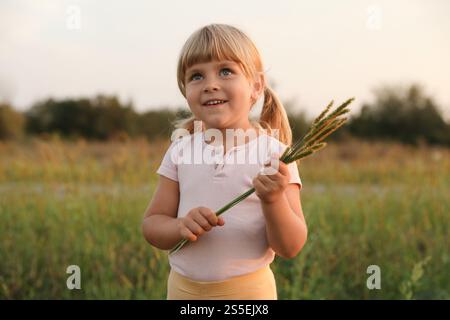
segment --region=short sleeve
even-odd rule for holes
[[[288,164],[288,168],[290,173],[290,178],[289,183],[299,184],[299,190],[303,189],[302,188],[302,184],[298,169],[298,166],[296,161],[295,161]]]
[[[177,182],[179,181],[178,176],[178,159],[177,161],[178,154],[178,150],[180,146],[180,139],[176,139],[178,140],[173,141],[166,152],[157,171],[157,173]]]
[[[298,184],[300,189],[298,190],[302,190],[302,184],[298,168],[297,162],[295,161],[288,164],[288,168],[290,173],[290,178],[289,183],[292,184]],[[288,146],[280,142],[278,152],[280,156],[283,154],[287,147]]]

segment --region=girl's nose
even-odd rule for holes
[[[219,90],[218,89],[218,86],[216,82],[211,81],[207,83],[204,88],[204,92],[215,91]]]
[[[207,86],[209,87],[205,87],[204,92],[216,91],[219,89],[215,86]]]

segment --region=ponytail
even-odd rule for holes
[[[194,132],[194,121],[198,120],[194,117],[196,116],[190,116],[189,118],[183,119],[175,119],[172,123],[172,124],[175,128],[176,129],[183,128],[181,129],[185,129],[190,133],[188,134],[193,134]],[[203,126],[202,124],[202,128],[203,130]]]
[[[287,115],[286,111],[281,102],[273,90],[267,86],[266,86],[264,90],[264,100],[259,122],[260,126],[265,129],[269,131],[269,135],[273,129],[279,129],[279,141],[289,146],[291,145],[292,141],[292,132]]]

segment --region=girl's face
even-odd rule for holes
[[[232,61],[212,61],[205,63],[199,63],[192,66],[186,70],[185,86],[186,90],[186,98],[191,110],[196,117],[204,122],[206,129],[213,128],[222,129],[231,128],[235,129],[240,128],[245,129],[252,128],[248,118],[249,112],[253,102],[258,98],[264,88],[262,74],[255,82],[250,82],[236,62]],[[221,100],[227,102],[216,105],[207,105],[206,102],[214,100]]]

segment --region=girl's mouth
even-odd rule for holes
[[[228,102],[229,101],[222,101],[221,103],[209,104],[204,104],[201,106],[208,107],[214,108],[212,107],[218,107],[222,106]]]

